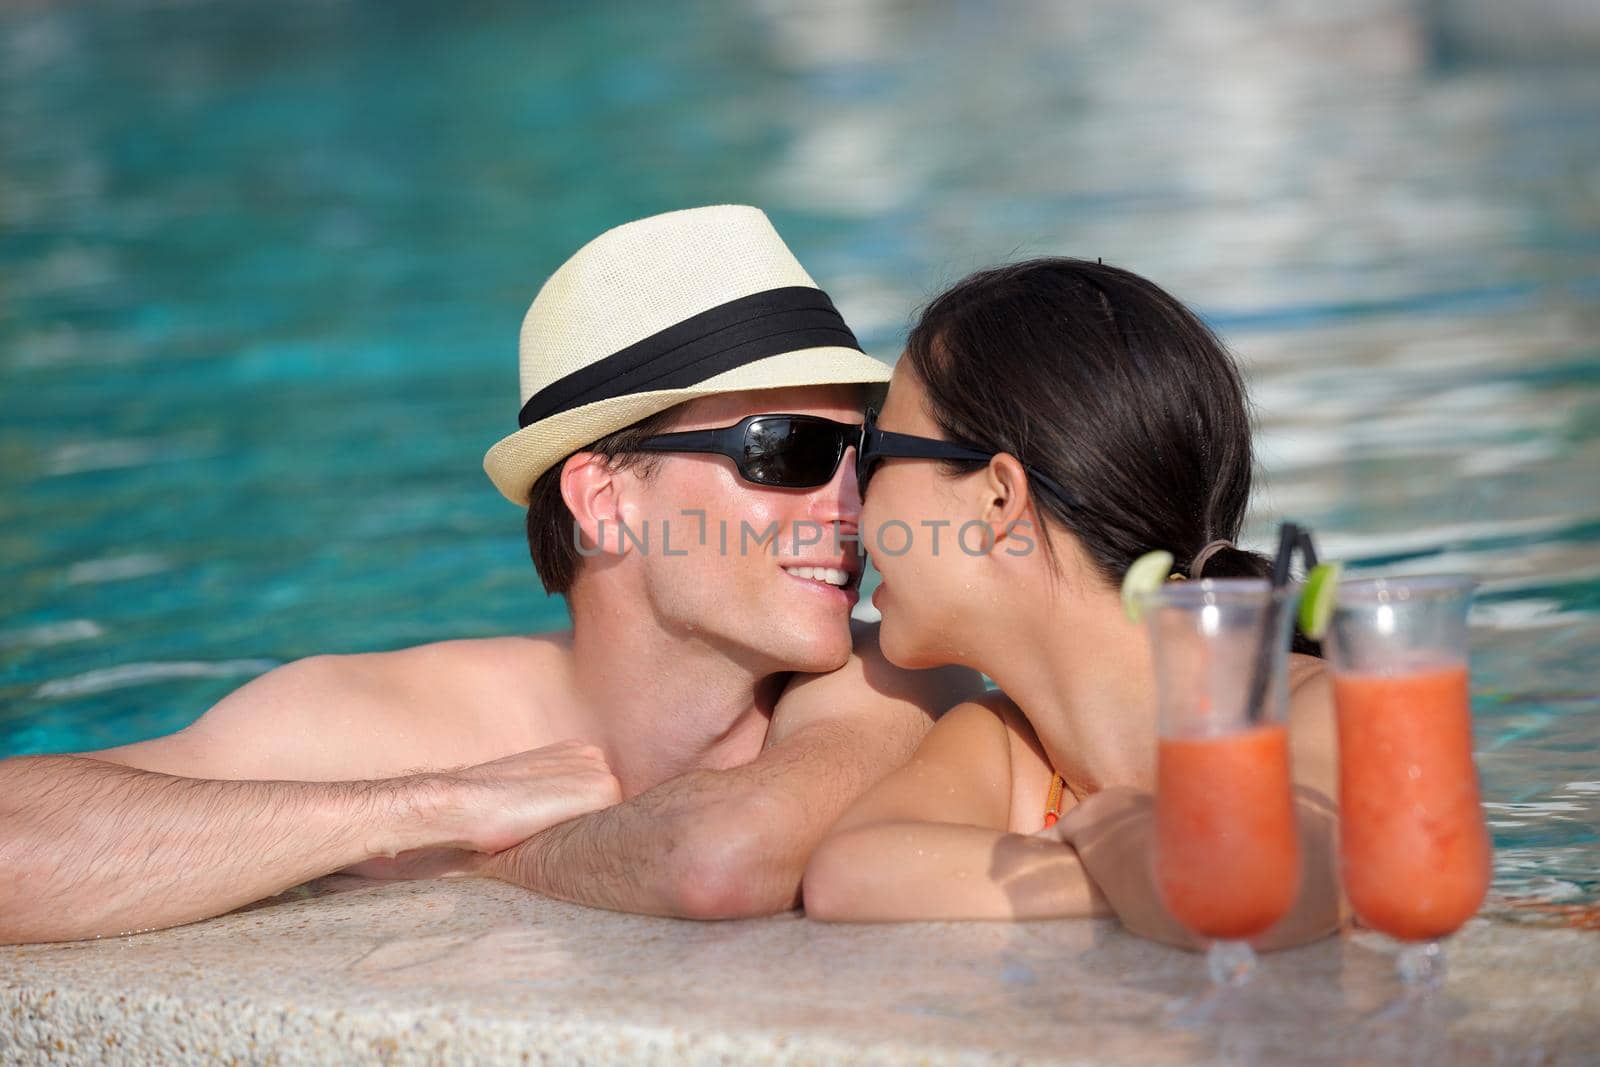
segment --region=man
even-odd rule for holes
[[[610,230],[578,252],[544,285],[522,325],[522,428],[490,449],[484,467],[505,496],[526,507],[530,549],[548,590],[566,595],[574,626],[564,634],[443,642],[395,652],[305,659],[262,675],[174,735],[98,752],[0,761],[0,941],[57,940],[167,926],[216,914],[340,869],[387,877],[483,873],[593,906],[702,918],[763,914],[793,907],[807,855],[850,800],[910,754],[937,712],[980,688],[970,673],[896,671],[878,655],[875,632],[849,630],[859,570],[853,435],[867,388],[887,380],[888,368],[862,354],[849,330],[756,208],[718,207],[671,213]]]

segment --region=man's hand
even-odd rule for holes
[[[449,847],[484,853],[500,852],[556,824],[619,803],[621,788],[598,747],[577,741],[564,741],[478,765],[424,776],[426,791],[433,794],[433,810],[428,813]]]
[[[481,873],[488,855],[503,851],[559,823],[605,808],[621,801],[621,788],[598,747],[577,741],[564,741],[473,766],[416,777],[417,816],[443,839],[439,845],[366,860],[345,869],[344,873],[387,879],[442,877]]]

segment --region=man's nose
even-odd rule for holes
[[[813,497],[812,518],[819,522],[841,522],[858,525],[862,504],[856,477],[856,447],[852,445],[846,448],[838,468],[829,482],[817,490]]]

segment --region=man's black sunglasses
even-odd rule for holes
[[[700,453],[724,455],[733,460],[741,477],[755,484],[784,488],[811,488],[827,484],[833,478],[847,448],[860,442],[862,427],[816,416],[796,414],[765,414],[746,417],[732,427],[674,432],[649,437],[635,446],[635,451],[653,453]]]
[[[813,488],[831,482],[848,447],[857,447],[857,478],[860,495],[865,496],[867,485],[881,459],[908,458],[986,462],[996,453],[973,449],[942,440],[880,430],[876,426],[876,410],[868,408],[864,425],[847,424],[816,416],[796,414],[752,415],[729,427],[658,434],[636,444],[634,451],[652,453],[698,453],[723,455],[733,460],[741,476],[754,484],[784,488]],[[1065,505],[1075,506],[1074,498],[1056,482],[1029,466],[1026,473],[1052,491]]]

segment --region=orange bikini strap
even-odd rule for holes
[[[1065,785],[1062,775],[1056,774],[1053,778],[1047,798],[1047,804],[1044,819],[1045,828],[1053,827],[1059,819]]]

